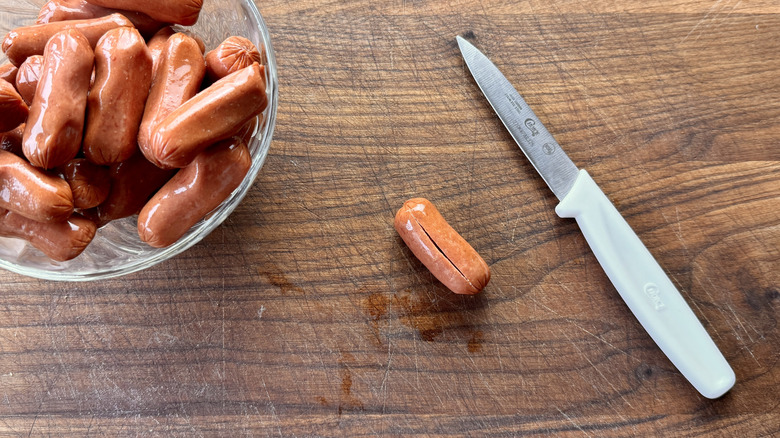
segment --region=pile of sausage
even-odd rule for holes
[[[200,38],[174,26],[195,24],[204,0],[51,0],[43,7],[36,24],[9,31],[1,46],[10,62],[0,66],[0,236],[23,238],[54,260],[63,261],[77,257],[93,239],[97,229],[110,221],[138,214],[139,239],[154,247],[167,247],[182,237],[193,225],[221,203],[242,182],[252,163],[246,143],[256,129],[257,117],[267,106],[265,71],[262,54],[247,38],[230,37],[208,54]]]

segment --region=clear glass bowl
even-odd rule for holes
[[[22,240],[6,238],[0,238],[0,268],[28,276],[51,280],[86,281],[116,277],[145,269],[179,254],[196,244],[221,224],[233,211],[242,200],[252,185],[266,158],[270,145],[275,124],[278,95],[278,85],[276,63],[267,27],[253,1],[249,0],[206,0],[197,25],[188,28],[203,39],[208,52],[229,36],[236,35],[248,38],[266,55],[267,92],[269,103],[248,146],[252,155],[252,165],[248,174],[241,184],[221,205],[193,227],[187,234],[174,244],[166,248],[154,249],[139,240],[135,216],[112,222],[99,230],[94,240],[80,256],[67,262],[53,261]],[[45,0],[0,0],[0,38],[4,38],[7,32],[17,27],[32,24]],[[0,65],[6,61],[6,57],[0,54]]]

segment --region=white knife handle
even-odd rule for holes
[[[594,254],[615,287],[634,315],[656,343],[678,369],[701,394],[708,398],[718,398],[735,384],[735,374],[715,344],[671,281],[632,229],[585,170],[580,170],[574,185],[556,208],[556,213],[563,218],[575,218]]]

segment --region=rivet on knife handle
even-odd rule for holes
[[[627,305],[660,348],[680,371],[703,396],[717,399],[735,384],[735,374],[702,325],[668,277],[641,241],[586,171],[577,168],[508,80],[488,58],[463,38],[457,36],[457,41],[469,70],[485,96],[513,138],[560,201],[556,211],[560,217],[575,218],[599,262]]]

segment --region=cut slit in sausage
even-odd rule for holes
[[[431,236],[423,225],[413,216],[412,217],[415,221],[420,227],[420,228],[425,234],[437,250],[449,263],[463,278],[469,285],[475,289],[478,289],[464,274],[453,261],[449,258],[444,250],[437,244],[435,239]]]
[[[451,227],[431,202],[423,198],[414,198],[405,202],[395,216],[394,227],[412,252],[442,284],[455,293],[460,294],[476,294],[486,286],[490,278],[490,270],[485,262],[468,242]]]

